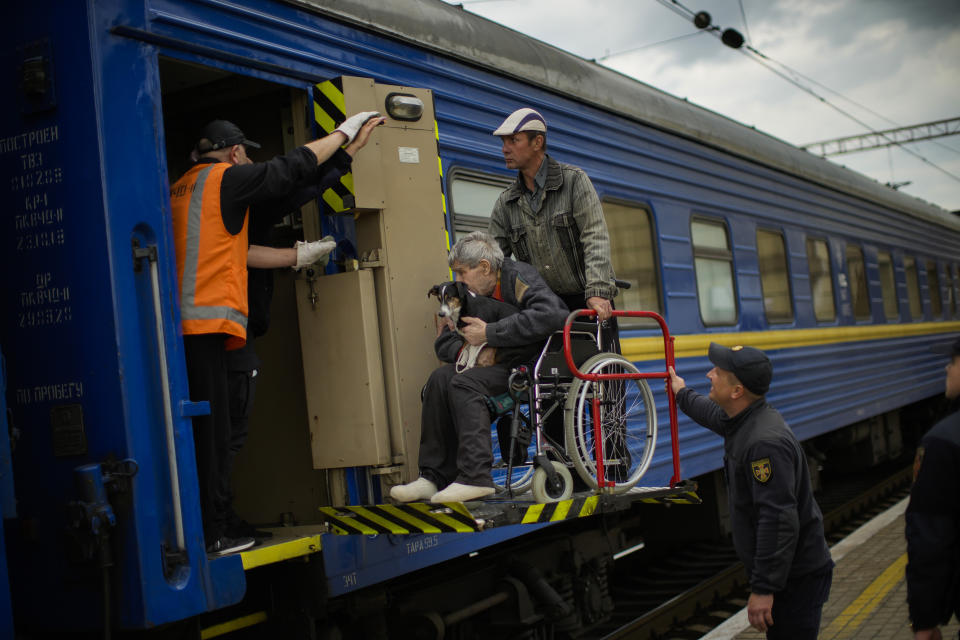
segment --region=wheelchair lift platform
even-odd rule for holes
[[[620,494],[598,494],[591,491],[576,494],[570,499],[548,503],[537,503],[529,499],[494,496],[486,500],[463,503],[402,503],[359,506],[320,507],[321,516],[331,533],[343,535],[470,533],[508,525],[549,523],[626,510],[634,503],[669,504],[701,504],[694,481],[683,481],[672,487],[637,487]]]

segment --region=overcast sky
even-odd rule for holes
[[[960,0],[680,0],[683,7],[709,13],[715,26],[738,29],[755,49],[824,86],[800,80],[822,96],[876,130],[960,117]],[[792,85],[737,50],[732,49],[655,0],[460,0],[467,10],[614,69],[796,145],[867,132],[865,128]],[[831,159],[883,183],[911,181],[900,190],[950,210],[960,210],[960,135],[907,145],[911,149],[954,177],[947,175],[897,147],[836,156]],[[830,89],[870,110],[841,98]]]

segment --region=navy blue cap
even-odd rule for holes
[[[743,346],[726,347],[712,342],[709,347],[708,357],[716,367],[733,373],[740,382],[750,391],[759,396],[765,395],[769,388],[772,378],[772,365],[769,359],[763,351],[752,347]]]
[[[947,356],[952,358],[960,355],[960,338],[958,338],[952,342],[933,345],[930,349],[932,353]]]
[[[198,145],[197,150],[202,153],[221,149],[240,144],[258,149],[262,146],[257,143],[247,139],[241,129],[231,122],[224,120],[214,120],[205,126],[201,136],[203,140],[209,141],[209,144]]]

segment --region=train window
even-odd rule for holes
[[[859,246],[847,245],[846,252],[847,271],[855,319],[860,320],[869,320],[871,317],[870,302],[864,264],[863,251]]]
[[[943,310],[941,300],[941,290],[939,280],[939,275],[936,261],[927,261],[926,266],[927,280],[932,312],[934,319],[941,318]]]
[[[695,219],[691,225],[691,232],[698,297],[702,320],[705,325],[724,325],[735,324],[737,319],[736,300],[734,288],[733,260],[726,228],[722,222],[702,219]]]
[[[616,308],[661,312],[659,283],[650,212],[643,208],[605,201],[602,205],[610,237],[612,262],[617,278],[631,282],[631,289],[621,290],[615,300]],[[624,328],[642,326],[650,322],[643,319],[620,318],[619,323]]]
[[[885,317],[890,320],[896,320],[899,316],[899,309],[894,272],[894,268],[890,252],[886,251],[878,251],[878,262],[882,295]]]
[[[923,314],[919,286],[918,274],[915,259],[910,256],[904,256],[904,269],[907,288],[911,319],[916,320],[921,319]]]
[[[789,322],[793,320],[793,312],[785,246],[783,233],[759,229],[757,233],[757,243],[759,268],[764,307],[768,323]]]
[[[809,277],[815,317],[818,322],[832,321],[836,319],[836,313],[834,296],[832,270],[827,242],[822,239],[808,238],[806,244],[809,272]]]
[[[511,183],[510,179],[459,170],[455,170],[451,175],[449,207],[451,207],[454,230],[454,242],[469,233],[478,230],[486,231],[494,204],[501,193]]]

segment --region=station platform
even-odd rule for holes
[[[905,499],[880,514],[830,549],[836,564],[830,596],[824,608],[819,640],[912,639],[906,600],[905,566],[907,561],[904,514],[909,499]],[[766,634],[750,629],[745,608],[700,640],[763,640]],[[957,638],[960,625],[954,620],[951,624],[940,628],[944,639]]]

